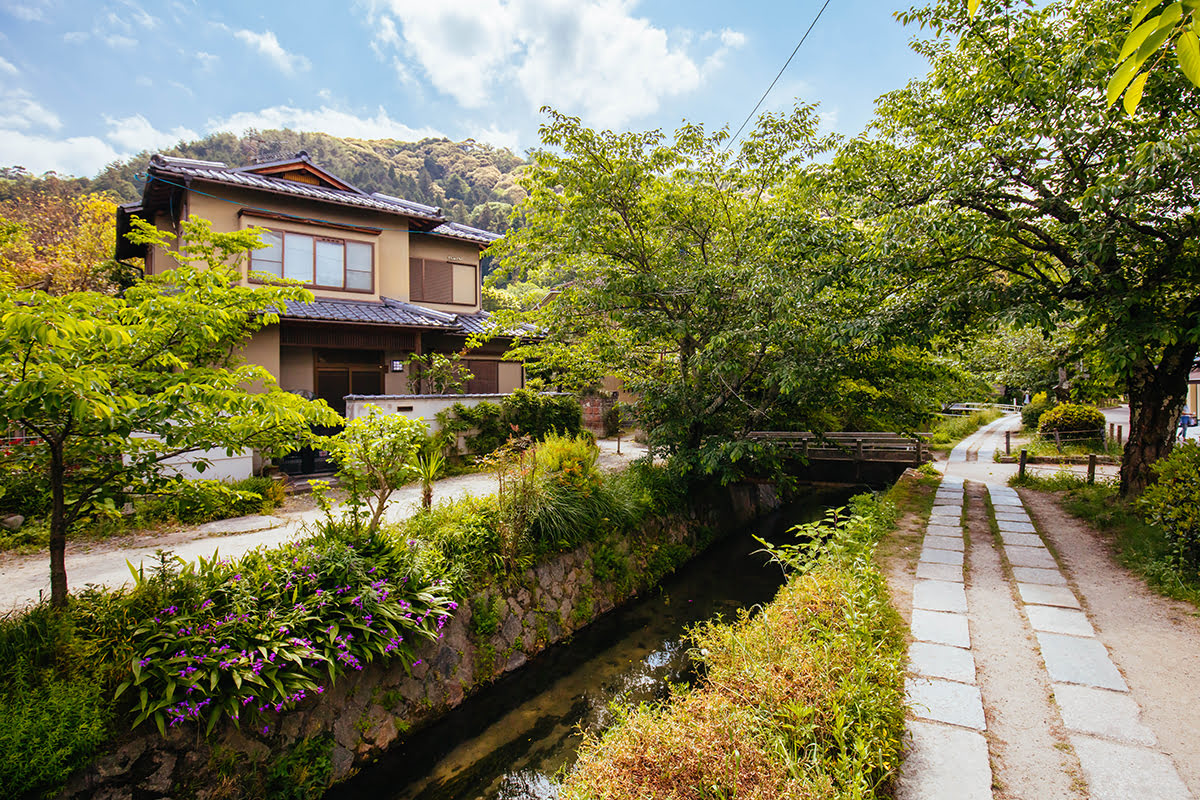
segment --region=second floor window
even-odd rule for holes
[[[373,244],[279,231],[264,231],[261,237],[265,247],[252,252],[250,267],[252,271],[301,282],[314,287],[369,292],[374,291],[373,270]]]

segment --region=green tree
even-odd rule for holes
[[[405,484],[422,476],[422,465],[418,462],[424,450],[427,428],[422,419],[410,419],[400,414],[390,414],[373,405],[368,405],[364,414],[350,421],[341,433],[326,440],[326,445],[338,464],[340,483],[349,493],[351,511],[356,522],[360,519],[360,512],[365,506],[368,516],[366,531],[371,534],[377,531],[392,493]]]
[[[595,385],[605,375],[620,377],[639,398],[636,412],[656,451],[686,456],[705,471],[723,470],[747,452],[746,431],[775,427],[833,429],[847,423],[913,428],[929,404],[916,379],[937,371],[923,353],[858,336],[861,317],[880,301],[850,286],[830,284],[825,275],[859,236],[820,206],[822,187],[804,167],[834,142],[818,135],[816,109],[802,105],[790,114],[766,115],[736,150],[725,131],[709,134],[697,125],[684,125],[669,143],[661,133],[615,133],[587,130],[577,119],[553,112],[541,131],[544,144],[523,182],[530,195],[519,209],[521,223],[491,250],[510,279],[535,278],[544,286],[556,286],[554,298],[525,315],[497,310],[502,330],[524,320],[545,336],[522,345],[513,355],[535,361],[534,369],[565,389]]]
[[[116,510],[129,494],[169,492],[179,481],[162,472],[163,461],[190,454],[202,462],[203,451],[220,447],[230,452],[252,448],[272,457],[304,444],[311,425],[335,424],[339,418],[328,406],[281,391],[265,368],[241,363],[239,349],[256,329],[278,321],[277,310],[283,299],[312,297],[300,287],[248,287],[239,285],[238,261],[251,249],[261,245],[256,232],[213,233],[206,221],[184,222],[184,246],[177,252],[169,248],[166,234],[143,223],[130,236],[139,242],[161,247],[179,263],[176,268],[132,286],[121,298],[88,291],[55,296],[40,291],[11,293],[0,300],[0,420],[35,437],[30,445],[14,448],[4,457],[12,466],[40,473],[51,494],[50,529],[51,601],[57,608],[66,604],[65,540],[70,527],[99,509]]]
[[[1122,492],[1137,495],[1148,482],[1150,465],[1170,451],[1187,381],[1200,341],[1200,265],[1197,254],[1200,149],[1191,111],[1199,95],[1183,75],[1169,70],[1150,77],[1162,86],[1163,113],[1139,120],[1111,108],[1096,89],[1116,55],[1121,2],[1053,3],[1012,14],[986,4],[972,21],[959,1],[945,0],[901,16],[931,28],[939,37],[914,46],[932,62],[930,75],[880,99],[872,129],[842,151],[835,165],[849,195],[861,198],[856,214],[877,241],[874,265],[909,299],[904,313],[946,327],[988,315],[1048,329],[1062,321],[1076,323],[1080,343],[1118,377],[1131,402],[1131,431],[1121,470]]]

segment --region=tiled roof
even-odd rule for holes
[[[340,322],[347,322],[394,326],[436,328],[452,331],[456,330],[453,316],[407,304],[390,301],[381,302],[318,298],[311,302],[285,301],[286,307],[281,316],[285,318]]]
[[[484,334],[492,332],[495,324],[491,321],[489,311],[481,311],[471,314],[457,314],[457,321],[458,327],[468,334]],[[511,330],[504,335],[525,335],[537,333],[533,326],[527,324],[521,324],[515,332]]]
[[[222,162],[210,162],[159,155],[152,156],[149,171],[150,176],[163,175],[209,181],[338,204],[435,221],[444,221],[439,209],[394,198],[386,199],[376,196],[301,183],[265,175],[261,175],[230,168]]]
[[[503,235],[453,222],[446,222],[429,233],[483,244],[489,244],[501,238]]]

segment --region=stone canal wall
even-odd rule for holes
[[[325,693],[282,715],[275,730],[267,737],[226,725],[205,738],[193,725],[168,730],[165,736],[145,729],[116,741],[92,764],[73,779],[59,797],[105,800],[151,800],[162,797],[228,798],[271,795],[275,786],[293,796],[305,785],[315,789],[341,781],[461,703],[463,699],[503,674],[520,668],[531,658],[652,585],[718,537],[779,506],[774,488],[763,483],[730,486],[726,494],[682,517],[651,519],[632,535],[555,555],[525,572],[512,586],[488,588],[460,606],[439,640],[424,645],[410,674],[399,663],[367,665],[361,672],[344,675]]]

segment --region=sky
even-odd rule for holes
[[[110,162],[216,132],[285,127],[367,139],[472,138],[523,153],[537,145],[543,105],[579,117],[591,127],[621,130],[675,129],[683,120],[736,130],[797,44],[825,0],[760,1],[670,0],[350,0],[339,2],[253,0],[0,0],[0,165],[91,177]],[[832,0],[761,110],[787,110],[797,101],[820,103],[824,129],[851,136],[861,131],[872,116],[874,98],[926,73],[925,62],[907,46],[918,31],[901,26],[892,13],[911,4],[902,0]]]

